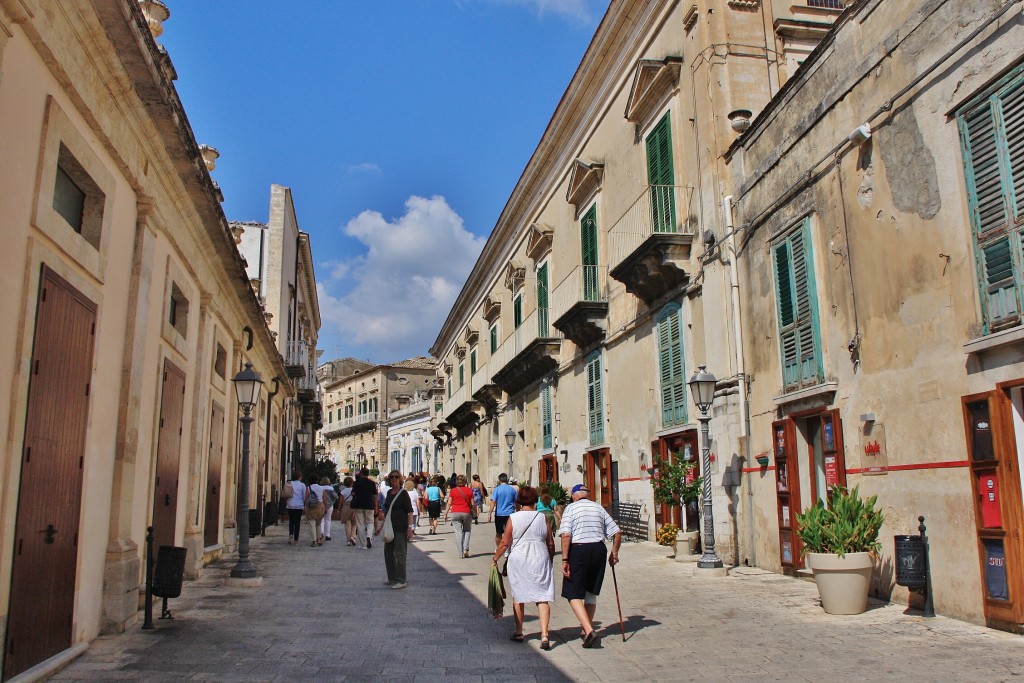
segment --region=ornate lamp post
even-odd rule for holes
[[[513,466],[513,453],[516,437],[515,431],[510,426],[504,435],[508,451],[508,472],[511,477]]]
[[[259,374],[253,370],[252,362],[246,362],[245,367],[233,379],[238,404],[244,414],[240,419],[242,426],[242,445],[237,507],[238,561],[230,573],[231,578],[250,579],[258,577],[256,569],[249,559],[249,479],[250,433],[251,425],[254,420],[250,413],[258,402],[263,381]]]
[[[699,569],[723,569],[723,563],[715,551],[715,544],[710,467],[710,449],[709,426],[710,418],[708,411],[713,403],[716,383],[716,377],[705,370],[705,365],[701,365],[688,382],[695,404],[701,412],[699,419],[701,424],[702,446],[701,474],[703,479],[704,552],[697,564]]]
[[[305,425],[296,432],[296,439],[299,446],[300,453],[299,460],[300,465],[305,458],[306,445],[309,440],[310,434]]]

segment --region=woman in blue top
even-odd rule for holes
[[[441,512],[441,506],[443,494],[438,482],[439,476],[431,480],[431,485],[427,487],[426,492],[427,506],[430,523],[429,535],[436,535],[438,522]]]

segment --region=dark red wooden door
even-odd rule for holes
[[[225,417],[224,409],[213,401],[211,415],[210,439],[206,489],[204,539],[204,543],[207,547],[216,545],[219,539],[220,503],[221,499],[224,425]]]
[[[97,305],[43,265],[37,308],[31,365],[16,524],[9,613],[4,662],[4,679],[9,678],[71,646],[77,559],[78,534]]]
[[[173,546],[176,529],[180,451],[182,436],[185,381],[185,374],[165,358],[162,388],[153,511],[154,546],[157,550],[161,545]]]

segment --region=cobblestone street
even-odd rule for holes
[[[581,649],[578,625],[564,600],[558,599],[552,613],[553,650],[540,651],[537,618],[527,618],[525,644],[508,641],[513,628],[510,604],[503,619],[494,622],[486,612],[486,579],[493,542],[492,525],[474,527],[471,559],[457,558],[450,526],[441,526],[437,536],[418,536],[409,553],[409,588],[398,592],[385,588],[380,540],[370,552],[346,546],[337,524],[333,541],[320,548],[287,545],[284,527],[270,527],[265,538],[253,540],[253,557],[265,579],[262,589],[228,589],[221,584],[234,562],[232,557],[207,568],[199,581],[185,583],[182,598],[170,602],[174,621],[156,620],[157,629],[143,632],[137,624],[126,634],[96,639],[83,656],[50,680],[337,681],[574,681],[688,680],[715,681],[1015,681],[1024,669],[1024,638],[941,617],[927,620],[896,605],[874,605],[861,616],[832,617],[820,610],[814,584],[753,569],[737,569],[726,579],[695,579],[690,564],[668,560],[666,549],[652,543],[624,544],[617,575],[628,638],[622,642],[609,572],[597,614],[603,638],[599,649]]]

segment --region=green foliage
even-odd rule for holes
[[[686,505],[701,498],[702,477],[696,477],[690,478],[696,466],[695,462],[682,460],[681,456],[677,455],[676,463],[671,463],[655,458],[653,462],[653,473],[650,480],[653,490],[655,503],[673,506]]]
[[[805,512],[796,515],[797,533],[803,545],[802,553],[810,552],[836,554],[843,558],[847,553],[862,552],[878,552],[881,546],[878,540],[879,531],[884,521],[884,514],[876,508],[877,496],[863,499],[859,496],[859,486],[850,491],[843,487],[833,487],[829,509],[820,500]]]
[[[374,467],[375,468],[370,468],[369,473],[371,477],[377,477],[380,475],[380,471],[378,468]]]
[[[565,488],[558,482],[554,481],[549,481],[540,485],[539,490],[542,493],[546,491],[551,497],[553,501],[556,505],[567,505],[568,501],[569,495]]]
[[[328,477],[332,484],[339,481],[337,466],[333,461],[325,459],[315,460],[304,460],[302,463],[302,469],[303,481],[307,483],[318,483],[322,477]]]

